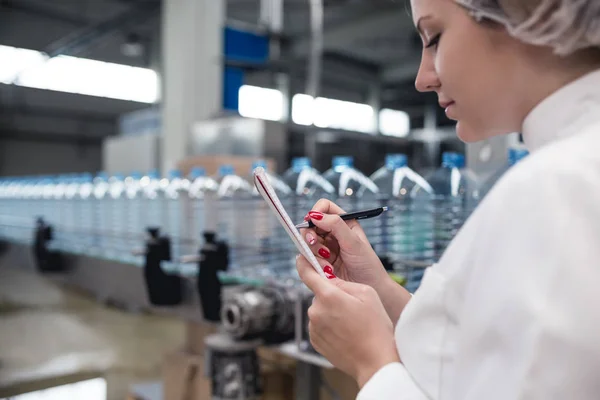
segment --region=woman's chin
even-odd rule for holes
[[[476,128],[463,121],[459,120],[456,125],[456,131],[458,138],[462,141],[466,143],[473,143],[485,140],[501,133],[495,133],[487,129],[483,128]]]

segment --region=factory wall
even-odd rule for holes
[[[101,151],[101,144],[83,144],[22,140],[4,139],[0,138],[0,176],[12,176],[45,174],[49,175],[76,172],[96,172],[100,170],[102,160]]]

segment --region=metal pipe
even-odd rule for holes
[[[324,11],[323,0],[309,0],[310,11],[311,39],[306,93],[314,98],[318,97],[320,91],[320,87],[322,71],[322,63],[324,44],[324,34],[323,30],[324,18]]]

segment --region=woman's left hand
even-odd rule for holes
[[[394,335],[394,327],[386,311],[375,290],[369,286],[345,281],[334,277],[329,280],[323,279],[303,256],[297,258],[297,268],[301,279],[316,295],[308,311],[310,340],[314,348],[337,368],[353,377],[361,388],[376,372],[387,364],[400,361],[395,344]]]

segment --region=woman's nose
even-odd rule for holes
[[[427,54],[423,54],[420,65],[418,73],[416,78],[415,85],[416,89],[420,92],[429,92],[434,91],[441,86],[433,61]]]

